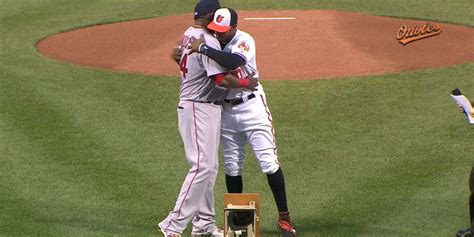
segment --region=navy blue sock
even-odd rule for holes
[[[268,183],[272,191],[278,210],[278,212],[288,212],[287,201],[285,183],[283,173],[280,167],[275,173],[271,174],[267,174],[267,177]]]
[[[243,183],[242,176],[232,176],[226,175],[226,185],[228,193],[242,193],[243,191]]]

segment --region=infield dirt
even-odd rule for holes
[[[426,25],[427,21],[422,21],[375,16],[351,12],[323,10],[307,10],[305,11],[239,11],[239,28],[251,34],[255,39],[257,46],[257,62],[261,78],[278,80],[337,78],[349,76],[381,74],[461,64],[474,61],[474,29],[463,26],[439,23],[442,32],[435,36],[415,41],[403,46],[397,39],[397,31],[404,25],[409,28]],[[185,14],[95,26],[61,33],[46,38],[37,43],[37,50],[48,57],[81,65],[135,73],[170,76],[179,76],[179,68],[169,56],[171,49],[179,40],[185,29],[193,24],[192,14]],[[275,18],[285,16],[289,19],[246,19],[244,18]]]

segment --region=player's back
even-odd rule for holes
[[[181,43],[183,50],[181,57],[180,67],[181,75],[181,83],[180,100],[197,101],[207,102],[210,101],[217,101],[222,100],[227,92],[226,88],[217,87],[213,81],[208,77],[210,76],[226,72],[226,69],[204,55],[196,53],[189,55],[189,50],[187,46],[191,38],[200,38],[203,34],[207,45],[220,50],[220,46],[217,40],[209,34],[206,30],[199,26],[192,26],[187,29],[184,34]]]

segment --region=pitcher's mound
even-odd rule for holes
[[[441,33],[435,36],[419,40],[403,46],[396,38],[397,33],[402,25],[412,28],[424,25],[428,22],[366,15],[358,13],[322,10],[309,10],[307,11],[239,11],[239,28],[253,35],[257,45],[257,63],[261,79],[307,79],[330,78],[358,75],[380,74],[446,66],[474,61],[474,29],[463,26],[441,24]],[[179,76],[179,66],[170,59],[171,48],[178,42],[182,34],[193,23],[192,14],[185,14],[158,18],[95,26],[54,35],[39,42],[36,46],[40,52],[49,57],[82,65],[128,72],[170,76]]]

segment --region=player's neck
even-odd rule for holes
[[[196,27],[200,27],[204,29],[206,29],[208,22],[208,20],[203,18],[199,18],[194,21],[194,26]]]
[[[206,29],[202,26],[197,24],[195,24],[191,27],[195,28]]]
[[[225,46],[228,44],[225,42],[219,42],[221,46],[222,49],[226,47]]]

